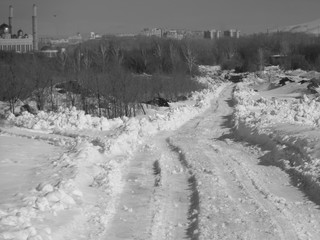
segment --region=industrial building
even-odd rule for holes
[[[27,34],[23,34],[23,30],[18,30],[16,35],[13,31],[13,24],[14,20],[13,15],[13,8],[10,4],[9,9],[9,13],[8,24],[4,23],[0,26],[0,51],[14,51],[23,53],[33,51],[38,51],[38,33],[37,28],[38,24],[37,19],[37,7],[34,3],[33,7],[32,26],[32,35]]]

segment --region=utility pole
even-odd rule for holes
[[[32,25],[33,44],[33,49],[34,51],[38,51],[38,28],[37,11],[37,7],[34,3],[33,8]]]

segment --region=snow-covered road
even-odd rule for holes
[[[181,128],[172,136],[170,141],[184,152],[185,158],[193,171],[197,180],[200,202],[199,227],[200,239],[319,239],[320,233],[320,213],[318,205],[310,201],[296,188],[292,186],[289,176],[278,168],[270,165],[265,165],[262,160],[266,153],[254,146],[242,141],[237,141],[231,129],[232,99],[232,88],[228,87],[208,111],[189,122]]]
[[[132,146],[136,140],[138,148],[132,147],[133,152],[127,153],[121,151],[121,145],[135,131],[138,122],[131,122],[127,128],[116,128],[116,131],[122,131],[128,135],[115,134],[116,138],[112,139],[120,150],[115,152],[109,146],[113,146],[111,142],[103,142],[103,138],[81,137],[70,138],[59,135],[41,133],[14,128],[3,129],[2,131],[27,137],[37,136],[42,141],[50,141],[64,145],[70,141],[71,148],[54,161],[48,161],[54,165],[47,168],[52,170],[56,179],[38,180],[42,184],[30,186],[32,197],[28,206],[0,213],[1,223],[10,232],[3,239],[16,239],[9,236],[21,235],[21,239],[51,239],[55,240],[68,239],[109,239],[113,240],[132,239],[158,240],[171,239],[253,239],[320,239],[320,207],[312,201],[292,183],[290,176],[279,168],[271,165],[265,160],[269,152],[240,139],[233,130],[233,101],[232,94],[233,86],[227,85],[211,103],[211,107],[174,131],[160,130],[153,134],[135,138],[129,142]],[[19,223],[23,211],[28,215],[33,214],[30,220]],[[3,138],[16,138],[3,135]]]
[[[192,120],[174,132],[164,134],[160,133],[146,144],[136,155],[127,171],[126,186],[121,198],[119,207],[111,226],[107,231],[106,236],[113,236],[105,239],[255,239],[318,239],[320,235],[320,212],[317,205],[307,199],[301,191],[293,186],[288,175],[276,167],[263,164],[262,160],[265,153],[255,146],[237,141],[231,130],[232,101],[231,97],[232,87],[225,90],[208,111]]]
[[[170,148],[166,141],[167,137],[170,133],[167,132],[158,134],[141,147],[134,156],[130,162],[124,173],[124,178],[125,184],[124,189],[119,199],[119,204],[113,220],[107,230],[106,239],[185,239],[188,235],[187,231],[189,227],[188,220],[188,212],[190,209],[190,202],[189,197],[191,193],[189,180],[190,176],[186,168],[179,160],[179,154]]]

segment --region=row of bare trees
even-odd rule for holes
[[[135,115],[137,110],[141,109],[143,103],[154,98],[156,96],[172,100],[176,99],[179,95],[186,95],[192,91],[200,89],[203,87],[190,78],[197,72],[197,62],[196,53],[190,44],[184,42],[181,46],[174,42],[164,41],[160,39],[116,39],[112,38],[99,41],[94,41],[88,42],[69,48],[65,51],[59,53],[56,59],[56,70],[60,75],[59,79],[64,81],[67,87],[66,91],[65,102],[69,105],[82,109],[89,113],[110,118],[121,116],[130,116]],[[67,83],[74,80],[79,86],[80,91],[74,91],[72,84]]]
[[[29,97],[32,93],[38,109],[43,109],[46,97],[44,91],[51,81],[53,86],[51,75],[53,71],[51,70],[49,59],[40,56],[23,54],[17,54],[13,52],[0,52],[0,101],[5,101],[9,103],[10,109],[11,112],[15,112],[15,107],[18,102]]]
[[[193,43],[189,41],[182,41],[166,40],[158,38],[146,38],[138,37],[136,38],[107,38],[100,41],[89,41],[69,50],[68,55],[72,57],[75,53],[80,54],[78,59],[83,58],[90,59],[89,65],[96,70],[103,72],[109,71],[116,65],[123,67],[124,69],[135,73],[159,74],[169,74],[179,72],[186,74],[193,75],[197,72],[197,65],[198,53]],[[66,59],[63,55],[62,59]]]
[[[219,64],[226,69],[235,69],[239,71],[252,71],[261,70],[266,65],[273,64],[271,56],[276,53],[285,57],[281,65],[286,68],[296,68],[320,70],[320,38],[303,34],[294,34],[276,33],[274,34],[259,34],[235,39],[227,38],[215,40],[179,40],[138,37],[119,38],[113,37],[106,37],[101,40],[88,41],[78,45],[70,46],[64,51],[60,52],[56,58],[47,58],[39,54],[16,54],[12,52],[0,52],[0,100],[8,102],[13,113],[18,100],[33,99],[39,110],[54,110],[61,106],[74,106],[87,112],[111,118],[121,116],[133,116],[140,107],[142,103],[156,97],[160,97],[174,100],[180,95],[186,95],[190,92],[203,87],[191,80],[193,75],[199,74],[197,68],[198,64],[207,65]]]
[[[14,106],[20,100],[27,102],[31,100],[36,102],[37,110],[55,110],[62,106],[74,106],[89,113],[110,118],[122,116],[133,116],[141,108],[143,103],[157,96],[174,100],[180,95],[186,95],[192,91],[197,90],[203,87],[191,79],[190,75],[196,73],[196,57],[190,46],[186,47],[186,55],[172,43],[165,49],[165,42],[159,41],[148,42],[149,48],[140,42],[138,43],[132,40],[124,42],[113,39],[105,39],[98,42],[89,42],[70,47],[58,54],[56,58],[50,59],[38,54],[16,54],[12,52],[0,52],[0,100],[10,102],[11,112],[15,112]],[[135,53],[139,53],[140,59],[135,59]],[[168,66],[168,56],[170,56],[170,66]],[[142,68],[136,68],[141,63]],[[147,72],[148,74],[140,75]]]
[[[225,69],[235,69],[238,71],[257,71],[268,65],[279,65],[285,69],[295,69],[299,68],[307,70],[320,70],[320,37],[318,36],[301,33],[292,33],[279,32],[268,34],[264,33],[246,36],[239,39],[221,39],[216,42],[216,49],[214,54],[218,63]],[[273,57],[274,55],[281,56],[278,59]]]

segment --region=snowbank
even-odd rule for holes
[[[0,239],[30,240],[31,239],[41,240],[50,239],[65,239],[69,238],[69,234],[75,230],[80,234],[86,229],[88,220],[98,226],[107,224],[106,216],[115,209],[116,203],[116,196],[121,190],[121,175],[119,171],[123,162],[115,158],[104,158],[99,151],[99,147],[93,145],[84,139],[77,138],[73,147],[50,163],[48,168],[51,173],[45,181],[36,184],[34,188],[29,190],[28,194],[21,196],[20,202],[12,207],[5,209],[0,209],[0,227],[1,225]],[[93,198],[94,204],[91,203]]]
[[[259,94],[253,91],[247,84],[242,83],[237,85],[234,94],[235,99],[238,104],[235,110],[236,119],[240,119],[249,125],[262,127],[264,126],[275,125],[278,123],[285,123],[299,125],[308,125],[314,127],[320,127],[320,98],[311,99],[305,94],[302,99],[279,99],[275,98],[269,99],[259,96]]]
[[[64,129],[75,130],[89,129],[108,130],[119,126],[123,124],[123,122],[120,118],[112,119],[111,120],[103,117],[93,117],[87,114],[83,111],[79,111],[74,107],[70,109],[68,108],[59,108],[58,112],[48,112],[40,111],[38,114],[34,115],[26,111],[20,116],[16,117],[14,115],[10,115],[8,119],[12,122],[17,126],[31,129],[52,130],[60,130]]]
[[[93,117],[73,108],[60,108],[58,112],[40,112],[36,115],[25,112],[20,116],[16,117],[12,115],[7,119],[16,126],[36,130],[51,131],[55,133],[68,135],[68,132],[74,131],[72,135],[74,137],[78,135],[75,131],[87,129],[100,132],[97,137],[88,136],[92,142],[94,141],[103,147],[105,151],[111,154],[117,154],[125,152],[130,153],[135,149],[135,145],[139,144],[143,136],[152,135],[162,130],[172,130],[176,129],[192,118],[204,111],[210,106],[210,101],[217,96],[225,86],[220,80],[216,80],[212,78],[219,69],[218,67],[202,67],[211,73],[206,76],[196,79],[199,81],[207,81],[209,88],[198,92],[193,92],[189,100],[192,104],[186,104],[174,107],[171,107],[164,111],[158,112],[148,116],[140,118],[129,118],[125,117],[112,119]],[[108,134],[102,134],[108,131]]]
[[[320,148],[318,144],[320,137],[320,99],[311,99],[305,95],[300,99],[276,99],[278,98],[267,99],[262,97],[251,89],[248,84],[241,83],[236,86],[234,93],[234,100],[236,104],[234,112],[234,117],[235,131],[236,135],[246,139],[252,143],[261,145],[264,149],[270,151],[262,159],[262,163],[279,166],[290,174],[294,182],[300,187],[312,198],[317,201],[320,201],[320,160],[319,156]]]

